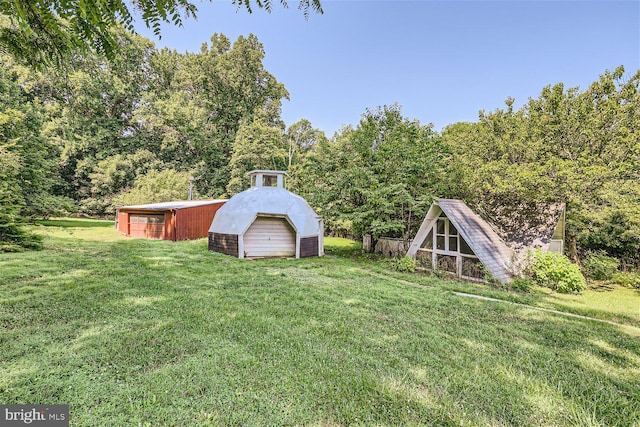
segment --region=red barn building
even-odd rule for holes
[[[218,209],[224,204],[227,200],[201,200],[199,201],[180,201],[117,207],[117,218],[116,227],[121,233],[131,237],[159,239],[176,241],[202,238],[207,237],[209,228]]]

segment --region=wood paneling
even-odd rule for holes
[[[129,235],[129,214],[126,212],[122,211],[118,211],[117,217],[118,221],[117,228],[120,233],[127,235]]]
[[[318,236],[311,236],[313,237],[300,238],[300,258],[313,257],[318,256],[319,252],[319,245]]]
[[[238,235],[230,234],[211,233],[209,235],[208,246],[209,250],[233,256],[238,257]]]
[[[178,240],[195,239],[207,237],[208,232],[216,212],[226,201],[220,201],[214,203],[198,206],[175,208],[164,210],[145,210],[140,207],[134,209],[118,208],[118,230],[122,233],[134,237],[138,237],[171,240]]]

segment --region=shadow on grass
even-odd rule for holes
[[[35,225],[41,225],[47,227],[77,228],[105,228],[114,226],[114,222],[110,220],[84,219],[53,219],[51,220],[37,220]]]

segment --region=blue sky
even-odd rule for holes
[[[215,33],[223,33],[233,41],[240,35],[255,34],[265,47],[265,68],[286,86],[290,94],[290,101],[283,101],[283,118],[289,126],[304,117],[330,136],[344,124],[356,125],[367,108],[396,103],[403,107],[403,115],[424,124],[433,123],[436,130],[458,121],[477,121],[479,110],[489,111],[504,107],[504,99],[514,97],[518,108],[531,97],[537,98],[544,86],[561,82],[567,87],[586,87],[605,71],[624,65],[628,77],[640,69],[640,1],[454,1],[351,1],[323,0],[324,15],[312,14],[307,21],[297,9],[298,0],[289,0],[289,10],[276,5],[271,14],[259,9],[250,14],[236,8],[227,1],[195,2],[199,10],[197,20],[188,20],[183,28],[163,26],[160,41],[138,21],[137,31],[155,42],[158,47],[194,52]]]

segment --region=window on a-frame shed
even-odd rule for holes
[[[464,239],[460,235],[460,252],[463,254],[467,255],[471,255],[475,256],[475,255],[472,250]]]
[[[457,252],[458,250],[458,232],[454,225],[450,222],[448,223],[449,227],[448,233],[449,237],[449,245],[448,250],[453,252]]]
[[[436,225],[436,249],[441,250],[445,250],[446,248],[445,244],[446,234],[446,228],[447,220],[444,218],[438,218]]]
[[[421,246],[422,249],[433,249],[433,228],[431,228],[426,238]]]

